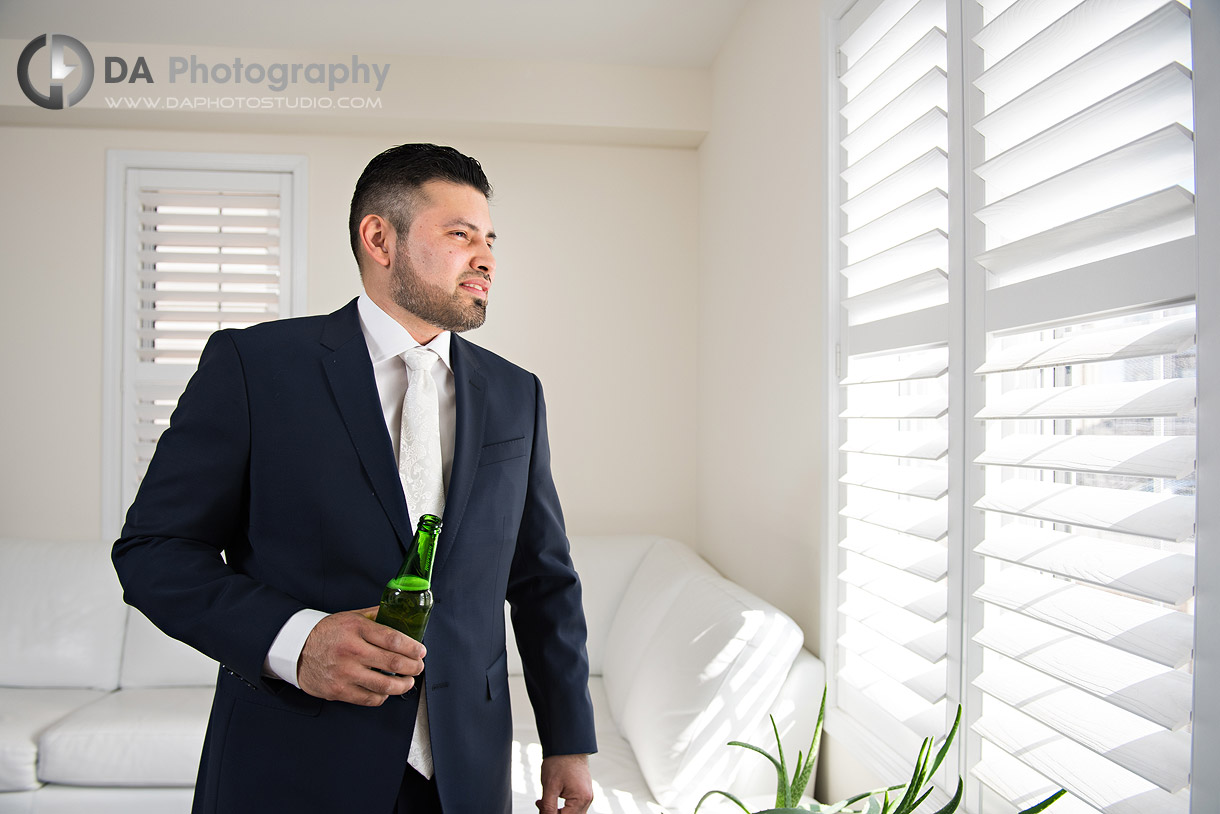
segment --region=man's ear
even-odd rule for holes
[[[390,267],[394,254],[396,237],[394,227],[383,217],[376,214],[368,214],[360,221],[358,233],[363,252],[371,262],[386,268]]]

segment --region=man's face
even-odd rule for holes
[[[406,235],[399,235],[390,280],[390,294],[397,305],[439,329],[459,332],[479,327],[485,321],[488,293],[494,276],[495,260],[491,248],[495,238],[491,223],[487,198],[475,188],[442,181],[431,181],[423,185]]]

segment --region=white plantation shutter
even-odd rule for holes
[[[288,314],[291,309],[291,244],[292,174],[288,172],[238,172],[128,168],[125,180],[126,215],[122,305],[121,488],[118,498],[124,510],[133,499],[162,432],[210,334],[219,329],[245,327]]]
[[[980,198],[970,205],[983,230],[972,270],[986,303],[986,361],[976,369],[985,395],[973,426],[984,434],[982,494],[972,504],[982,512],[982,538],[968,541],[982,562],[966,611],[982,625],[966,655],[979,704],[969,717],[981,740],[970,770],[985,785],[984,810],[992,793],[1021,806],[1064,786],[1079,810],[1121,814],[1186,814],[1190,804],[1196,458],[1195,315],[1193,300],[1193,256],[1194,178],[1190,11],[1184,4],[1154,0],[985,0],[973,41],[981,50],[981,71],[971,78],[981,97],[973,127],[981,135]]]
[[[828,622],[834,693],[828,731],[886,779],[914,756],[913,737],[945,734],[959,698],[966,708],[955,769],[966,777],[965,809],[972,814],[1012,814],[1063,787],[1070,792],[1051,811],[1086,814],[1201,814],[1215,804],[1191,793],[1214,782],[1198,755],[1216,755],[1216,718],[1199,719],[1194,676],[1214,668],[1199,648],[1216,637],[1195,609],[1220,587],[1204,527],[1209,451],[1196,440],[1216,414],[1195,369],[1216,351],[1200,326],[1217,312],[1203,304],[1219,261],[1210,234],[1196,235],[1196,184],[1215,193],[1215,175],[1200,175],[1195,121],[1220,120],[1214,97],[1199,92],[1194,60],[1200,40],[1188,1],[1148,0],[844,0],[831,29],[837,48],[830,110],[837,172],[830,258],[836,347],[834,455],[838,517],[831,533]],[[1215,10],[1194,11],[1215,32]]]
[[[948,102],[945,0],[889,0],[855,12],[840,31],[840,289],[846,324],[841,340],[839,495],[837,646],[837,704],[875,730],[907,743],[946,730],[947,625],[948,357],[944,309],[948,299]]]

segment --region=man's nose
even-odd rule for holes
[[[496,265],[495,257],[492,253],[490,248],[476,254],[471,260],[471,267],[484,273],[493,278]]]

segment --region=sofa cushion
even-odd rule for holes
[[[111,689],[117,686],[122,638],[126,614],[117,577],[110,562],[109,547],[101,543],[38,542],[6,540],[0,542],[0,628],[0,687],[65,687]]]
[[[0,792],[10,792],[37,788],[40,784],[37,775],[38,741],[44,730],[77,708],[94,701],[104,695],[104,691],[91,690],[14,688],[0,688]]]
[[[605,680],[609,692],[612,674],[627,689],[616,717],[621,733],[631,745],[656,800],[671,810],[691,811],[710,783],[732,785],[742,756],[724,748],[727,741],[739,738],[768,713],[803,642],[803,633],[791,619],[746,590],[718,576],[706,573],[693,575],[679,587],[652,637],[639,639],[631,661],[607,661]]]
[[[213,692],[210,688],[125,689],[110,694],[70,714],[47,729],[40,739],[39,779],[47,783],[102,786],[189,786],[194,784]]]
[[[214,686],[218,667],[216,662],[185,644],[168,636],[155,627],[140,611],[131,608],[128,615],[119,682],[123,688],[159,687]]]
[[[655,542],[649,549],[632,575],[618,603],[618,608],[607,634],[602,668],[610,711],[617,723],[621,724],[628,693],[634,682],[634,668],[641,655],[642,648],[652,639],[679,592],[688,580],[697,575],[716,576],[716,571],[687,546],[669,539],[655,538]]]

